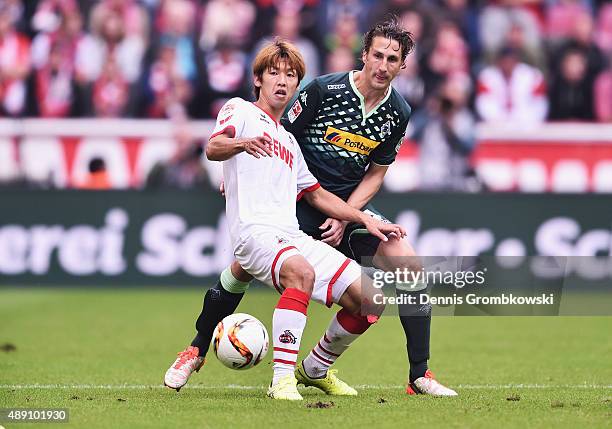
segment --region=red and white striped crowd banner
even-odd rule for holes
[[[176,128],[169,120],[117,120],[113,119],[67,120],[28,119],[24,120],[0,120],[0,183],[22,178],[49,183],[58,188],[77,187],[85,178],[89,161],[96,156],[105,159],[113,187],[120,189],[142,187],[148,173],[155,163],[167,161],[177,151]],[[470,159],[480,178],[492,191],[545,192],[612,192],[612,125],[601,124],[564,123],[560,124],[546,124],[533,128],[522,128],[517,126],[479,124],[476,130],[477,146]],[[415,143],[407,141],[401,148],[396,162],[387,174],[385,186],[390,191],[411,191],[419,188],[419,150]],[[214,121],[194,121],[187,126],[193,138],[206,142],[214,125]],[[214,187],[221,180],[221,172],[219,163],[204,161]]]

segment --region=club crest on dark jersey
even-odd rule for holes
[[[293,333],[289,330],[285,330],[279,337],[279,341],[282,343],[287,344],[296,344],[297,340],[297,339]]]
[[[290,123],[293,123],[302,112],[302,107],[300,103],[300,100],[296,100],[290,109],[287,114]]]
[[[390,135],[391,135],[391,125],[390,121],[388,121],[381,127],[381,131],[380,134],[381,138],[385,138],[385,136]]]

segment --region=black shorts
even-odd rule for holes
[[[370,266],[373,257],[377,250],[381,240],[368,232],[364,225],[353,223],[349,223],[346,228],[342,239],[337,249],[345,255],[363,265]],[[301,230],[319,241],[324,230],[318,229],[328,217],[328,216],[309,205],[303,198],[297,204],[297,216]],[[369,203],[361,210],[385,222],[390,222]]]

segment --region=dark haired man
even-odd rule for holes
[[[372,216],[387,221],[368,203],[381,186],[388,167],[393,163],[403,139],[411,111],[410,106],[391,86],[392,80],[398,75],[414,45],[411,35],[393,19],[375,26],[365,34],[362,58],[364,65],[361,70],[327,75],[314,79],[298,96],[286,113],[281,123],[296,137],[309,169],[324,188],[343,199],[350,205]],[[362,225],[331,219],[303,200],[298,203],[297,214],[301,229],[308,234],[333,246],[349,257],[363,264],[371,263],[377,268],[387,271],[398,269],[421,270],[421,262],[409,244],[402,240],[382,241],[367,232]],[[431,314],[428,306],[413,305],[400,308],[400,320],[406,336],[410,368],[407,393],[440,396],[455,396],[456,392],[439,383],[428,368]],[[192,343],[204,356],[216,323],[236,309],[252,278],[235,262],[221,274],[220,282],[206,293],[202,312],[196,323],[198,333]],[[335,359],[333,351],[323,348],[323,338],[297,368],[296,376],[300,384],[313,385],[313,380],[326,377],[328,368]],[[426,283],[397,285],[402,293],[420,293],[426,289]]]

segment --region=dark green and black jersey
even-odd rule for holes
[[[308,167],[324,188],[346,200],[363,178],[370,162],[382,165],[389,165],[393,163],[402,141],[412,109],[392,86],[385,98],[365,116],[364,98],[355,87],[352,72],[325,75],[315,79],[300,92],[296,100],[287,111],[282,120],[283,126],[297,138]]]

